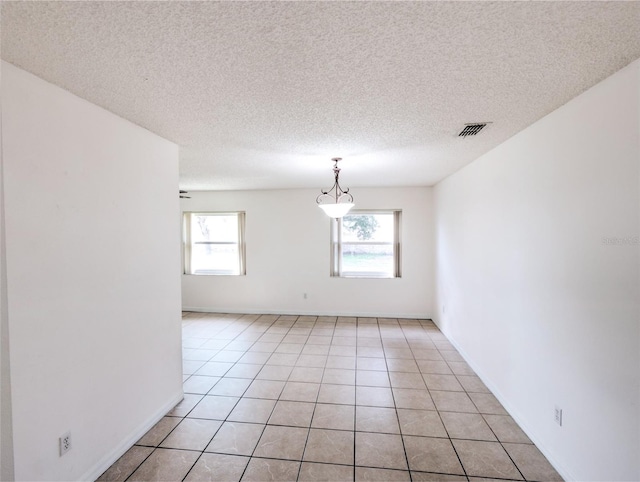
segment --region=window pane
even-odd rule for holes
[[[196,244],[192,246],[192,257],[191,264],[193,274],[205,274],[220,273],[239,274],[239,254],[237,245],[226,245]]]
[[[245,275],[243,232],[244,234],[244,213],[185,213],[185,274],[216,275]]]
[[[236,215],[203,215],[195,214],[192,216],[191,229],[191,236],[192,242],[210,241],[223,242],[238,242],[238,224]]]
[[[342,245],[342,272],[346,274],[368,274],[376,274],[380,276],[386,276],[393,277],[395,272],[394,265],[394,258],[393,245],[372,245],[350,244],[346,243]]]
[[[353,214],[342,217],[342,236],[343,242],[369,241],[374,242],[387,242],[392,243],[394,238],[394,217],[392,213],[386,214]]]

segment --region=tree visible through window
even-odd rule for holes
[[[215,275],[220,274],[236,275],[245,274],[244,261],[244,213],[198,213],[190,212],[184,214],[184,232],[185,274]]]
[[[400,211],[375,211],[370,212],[356,212],[333,221],[332,238],[332,276],[351,277],[367,277],[390,278],[400,276],[400,250],[399,235]]]

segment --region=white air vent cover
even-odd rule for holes
[[[468,124],[465,124],[465,126],[458,135],[460,137],[474,136],[478,134],[483,128],[487,126],[488,123],[472,123]]]

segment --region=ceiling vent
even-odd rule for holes
[[[482,129],[486,127],[488,123],[471,123],[469,124],[465,124],[465,127],[459,132],[458,136],[461,137],[474,136],[478,134]]]

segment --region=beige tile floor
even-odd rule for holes
[[[183,362],[185,398],[101,476],[99,480],[228,481],[401,481],[562,480],[450,343],[430,320],[332,317],[185,313],[183,317]]]

